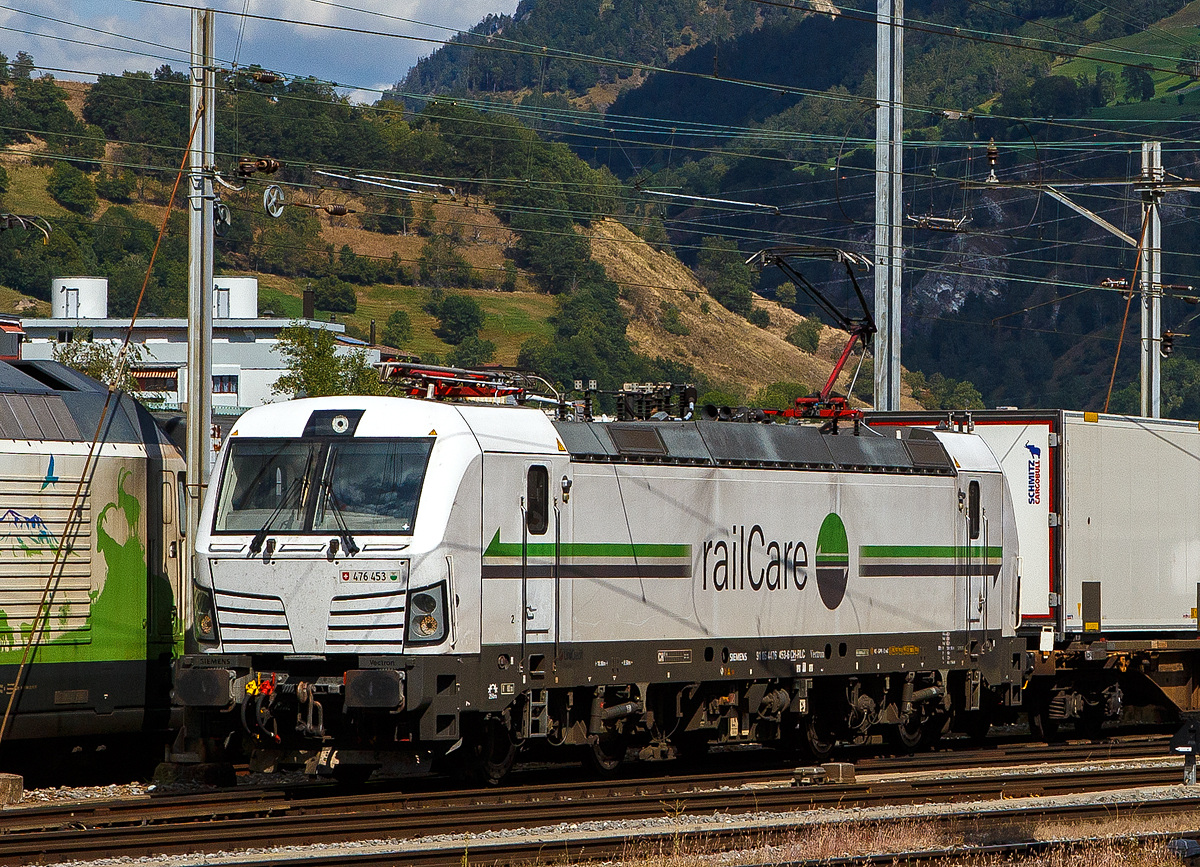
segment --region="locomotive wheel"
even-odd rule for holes
[[[929,732],[927,731],[929,720],[923,721],[918,718],[911,718],[906,722],[900,722],[892,728],[892,736],[896,746],[907,752],[916,752],[927,741]]]
[[[624,762],[628,746],[628,738],[620,730],[599,735],[596,740],[584,748],[584,765],[598,775],[607,776],[616,772]]]
[[[499,720],[489,719],[484,722],[476,737],[471,744],[467,759],[469,763],[468,774],[477,781],[492,786],[499,785],[507,776],[513,766],[517,752],[517,745],[512,741],[506,728]]]
[[[808,756],[819,763],[827,761],[836,745],[836,737],[814,715],[810,715],[803,729],[804,745]]]

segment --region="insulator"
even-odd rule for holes
[[[269,175],[274,173],[282,166],[279,160],[268,157],[258,159],[255,163],[256,170]]]
[[[252,75],[253,80],[259,83],[266,84],[273,84],[279,82],[282,78],[277,74],[272,72],[259,70],[254,72]]]
[[[237,169],[237,173],[239,177],[250,177],[256,172],[256,161],[252,160],[240,160]]]
[[[998,158],[998,150],[993,137],[989,142],[987,150],[987,157],[990,164],[994,167]]]
[[[344,216],[354,211],[344,204],[328,204],[330,205],[325,205],[323,209],[329,214],[333,216]]]

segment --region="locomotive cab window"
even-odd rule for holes
[[[541,535],[547,532],[549,520],[549,476],[548,469],[540,464],[529,467],[527,478],[526,523],[528,532],[532,535]]]
[[[968,507],[969,539],[974,540],[979,538],[981,522],[980,486],[978,481],[970,481],[968,488]]]
[[[336,532],[412,535],[420,494],[433,443],[432,439],[414,438],[333,440],[322,438],[310,440],[238,440],[232,443],[220,483],[213,532],[221,533],[274,531],[288,533],[326,534]]]

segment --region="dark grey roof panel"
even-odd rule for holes
[[[953,463],[941,442],[934,438],[927,439],[911,437],[904,441],[915,467],[922,468],[953,468]]]
[[[20,424],[5,400],[0,399],[0,436],[6,439],[24,439]]]
[[[901,441],[891,438],[866,435],[843,435],[825,437],[825,442],[838,465],[844,467],[901,468],[912,468],[913,462]]]
[[[20,438],[37,440],[46,438],[37,422],[33,412],[26,401],[26,396],[22,394],[0,395],[7,404],[17,421],[20,433]]]
[[[56,396],[51,396],[46,398],[49,410],[62,434],[63,439],[69,441],[76,441],[80,439],[79,430],[62,397]]]
[[[775,425],[713,421],[697,423],[697,428],[715,461],[719,463],[745,464],[770,463],[832,467],[834,463],[824,438],[816,429],[792,425]]]
[[[670,456],[682,460],[711,462],[711,455],[695,423],[687,422],[683,423],[661,423],[656,426]]]
[[[586,455],[609,454],[598,440],[594,429],[596,425],[586,423],[554,421],[556,430],[568,453],[572,455]]]

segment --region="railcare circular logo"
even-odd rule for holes
[[[843,600],[847,584],[849,565],[849,548],[847,535],[843,520],[835,513],[830,513],[825,517],[818,534],[816,552],[816,575],[819,593],[824,605],[831,610],[836,609]]]

